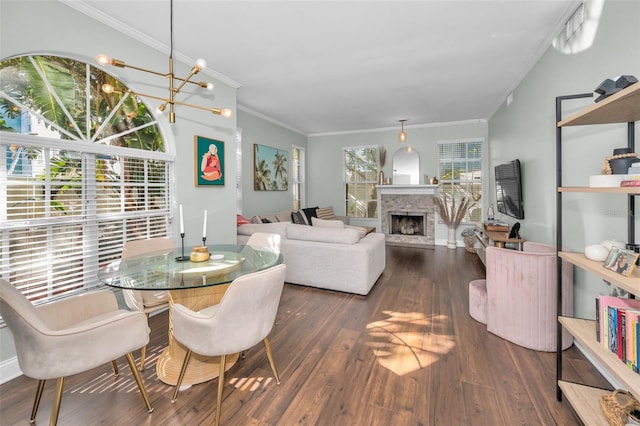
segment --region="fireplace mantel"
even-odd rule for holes
[[[435,211],[433,198],[438,195],[439,185],[406,185],[377,185],[378,224],[378,228],[386,237],[387,244],[414,246],[433,246],[435,243]],[[401,235],[391,234],[390,229],[391,222],[389,217],[389,212],[423,212],[426,218],[425,229],[425,235]]]

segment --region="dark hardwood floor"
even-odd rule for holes
[[[227,372],[221,422],[228,425],[544,425],[572,425],[580,423],[567,402],[555,400],[555,354],[531,351],[509,343],[487,332],[485,326],[473,320],[468,313],[468,282],[484,275],[484,269],[477,257],[461,248],[452,251],[439,246],[435,250],[387,247],[387,268],[367,297],[286,284],[283,292],[276,325],[271,335],[271,341],[282,384],[275,384],[262,344],[257,346]],[[177,402],[171,403],[173,388],[162,383],[155,377],[155,360],[167,341],[167,313],[151,317],[151,339],[148,349],[150,357],[143,375],[155,411],[148,415],[124,358],[119,360],[120,376],[115,378],[109,364],[66,380],[59,425],[211,425],[214,419],[217,379],[182,391]],[[36,380],[20,377],[0,386],[0,425],[28,424]],[[564,353],[565,377],[605,387],[609,386],[573,346]],[[53,380],[47,383],[37,418],[39,425],[48,423],[55,384]]]

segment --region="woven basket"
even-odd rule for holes
[[[465,248],[468,253],[476,253],[476,250],[474,246],[475,246],[476,238],[475,236],[468,236],[464,235],[463,238],[465,244]]]
[[[629,413],[634,410],[640,409],[640,403],[628,392],[620,389],[616,389],[611,393],[604,395],[600,397],[600,404],[602,411],[610,426],[625,426],[628,421]]]

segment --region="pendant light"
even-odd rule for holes
[[[407,138],[407,134],[404,130],[404,122],[408,121],[406,120],[408,119],[402,119],[397,121],[401,122],[401,131],[398,136],[399,142],[402,143],[406,142]]]

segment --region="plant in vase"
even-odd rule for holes
[[[456,249],[456,244],[455,231],[467,213],[476,203],[469,198],[464,196],[461,198],[459,204],[456,204],[456,198],[452,197],[450,203],[447,196],[443,195],[434,198],[437,208],[442,219],[448,226],[448,234],[447,247],[450,249]]]

